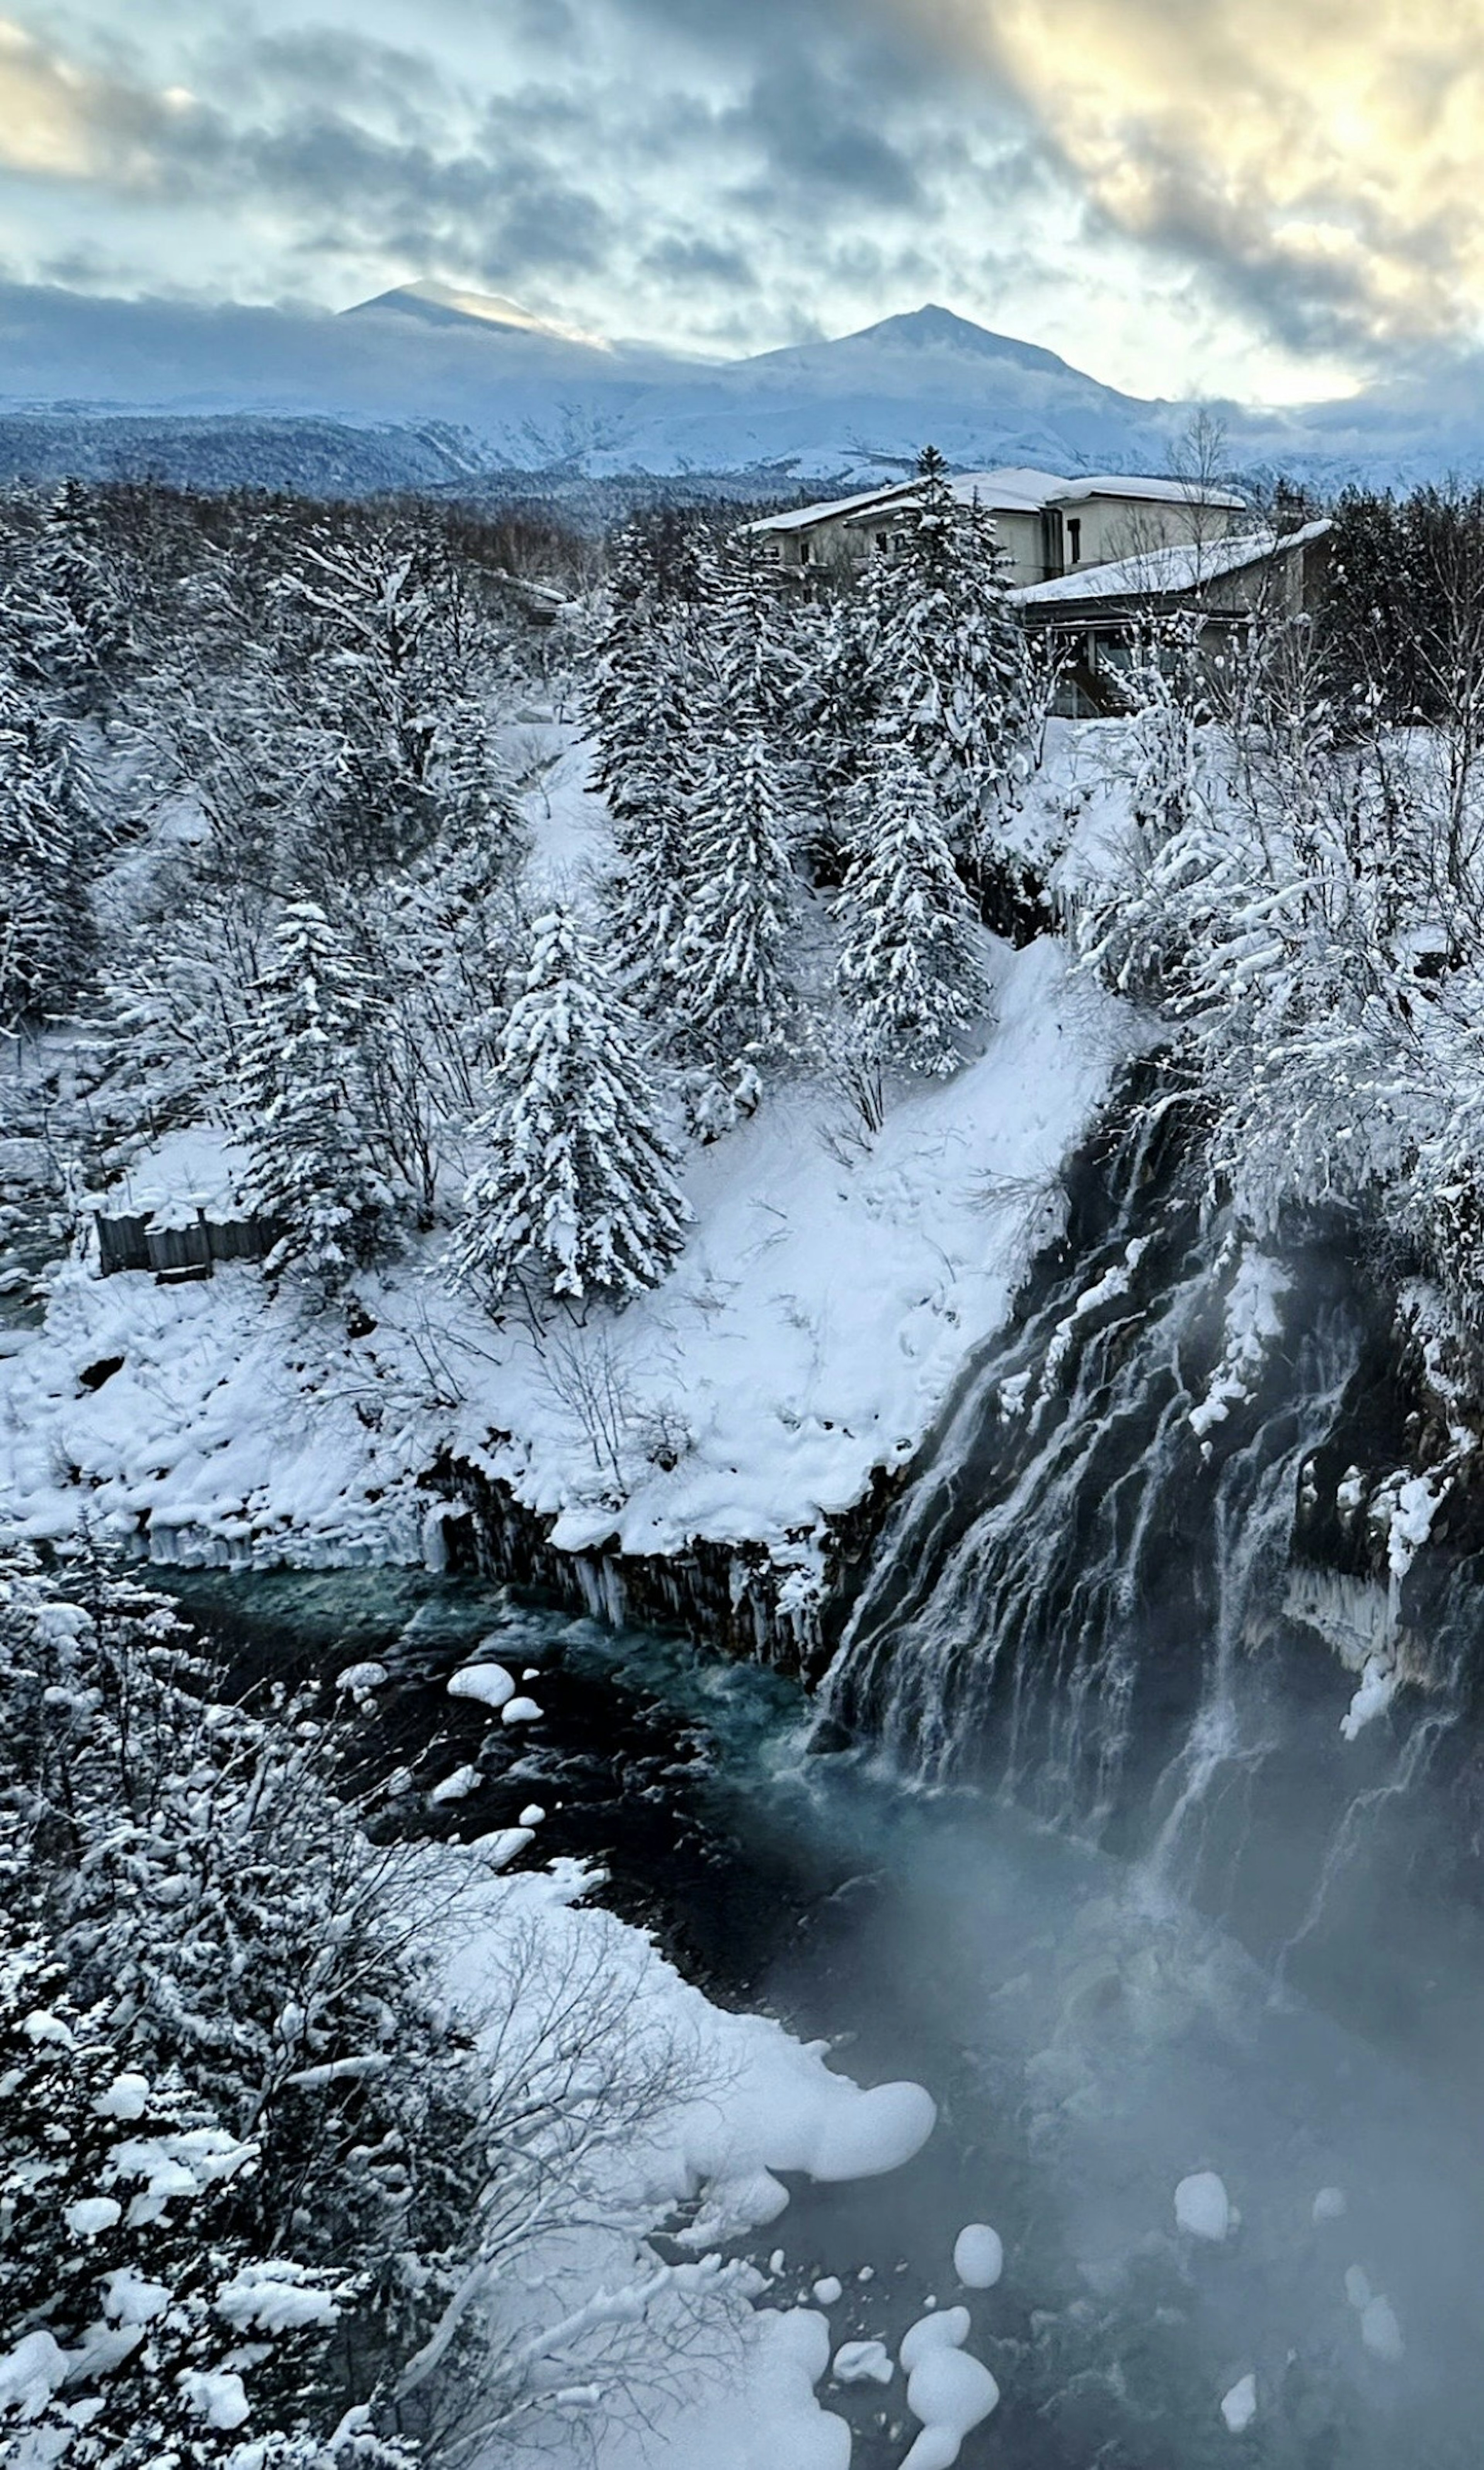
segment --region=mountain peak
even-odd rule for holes
[[[452,327],[483,327],[505,333],[519,333],[607,350],[600,338],[533,313],[507,296],[484,294],[427,279],[401,286],[352,306],[340,314],[349,316],[377,313],[413,317],[424,323]]]
[[[1028,368],[1063,372],[1069,367],[1055,352],[988,330],[939,304],[928,303],[915,311],[894,315],[841,339],[851,345],[870,343],[898,350],[944,352],[1011,361]]]

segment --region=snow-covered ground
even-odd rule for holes
[[[680,2204],[700,2202],[682,2241],[699,2265],[725,2242],[784,2214],[788,2200],[777,2170],[833,2181],[882,2175],[909,2163],[934,2130],[935,2106],[922,2086],[900,2083],[863,2089],[826,2064],[826,2044],[801,2044],[767,2016],[723,2012],[674,1972],[643,1932],[579,1899],[599,1880],[571,1861],[555,1860],[548,1870],[471,1884],[463,1902],[463,1929],[446,1925],[451,1989],[474,2012],[514,1935],[553,1979],[592,1977],[595,1969],[624,1984],[631,2033],[684,2048],[689,2086],[642,2145],[629,2145],[615,2157],[612,2218],[659,2225]],[[625,2408],[617,2391],[583,2377],[578,2398],[537,2455],[553,2465],[570,2460],[574,2418],[595,2435],[601,2470],[846,2470],[852,2447],[848,2425],[817,2393],[831,2361],[827,2313],[780,2303],[777,2277],[743,2265],[708,2283],[679,2377],[664,2366],[665,2295],[652,2301],[659,2337],[640,2415]],[[617,2321],[654,2273],[656,2257],[637,2253],[629,2230],[590,2232],[573,2257],[569,2240],[543,2259],[572,2313],[612,2303]]]
[[[823,1525],[919,1445],[966,1354],[1002,1323],[1031,1251],[1055,1223],[1057,1172],[1090,1121],[1127,1033],[1114,1004],[1067,971],[1065,944],[1049,935],[1020,952],[995,947],[996,1015],[978,1055],[948,1082],[897,1085],[881,1132],[869,1137],[846,1097],[816,1079],[773,1087],[754,1120],[689,1158],[684,1181],[697,1217],[684,1256],[665,1284],[617,1316],[601,1309],[536,1330],[515,1311],[498,1327],[439,1274],[440,1243],[354,1285],[355,1309],[316,1309],[290,1288],[272,1293],[256,1265],[221,1265],[209,1284],[160,1287],[144,1271],[100,1277],[90,1242],[58,1277],[44,1326],[0,1359],[0,1503],[12,1531],[55,1538],[86,1523],[102,1539],[145,1536],[154,1556],[307,1562],[422,1554],[429,1503],[416,1480],[445,1449],[507,1480],[522,1503],[555,1519],[555,1542],[572,1550],[615,1538],[626,1552],[674,1552],[691,1537],[761,1545],[809,1577]],[[538,878],[579,886],[599,852],[603,819],[583,746],[533,721],[524,732]],[[112,1209],[220,1210],[243,1165],[223,1136],[203,1129],[168,1137],[109,1198]],[[1085,836],[1105,804],[1108,734],[1056,726],[1033,796],[1049,819],[1076,814]]]

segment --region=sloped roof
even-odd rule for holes
[[[1246,501],[1240,494],[1219,487],[1172,477],[1098,474],[1062,482],[1049,502],[1067,505],[1101,497],[1177,504],[1212,506],[1236,511],[1245,511]]]
[[[1246,503],[1241,495],[1167,477],[1108,474],[1070,477],[1032,467],[1007,466],[958,474],[950,477],[951,493],[960,503],[979,502],[987,511],[1037,513],[1049,507],[1078,504],[1100,497],[1179,504],[1200,504],[1241,512]],[[802,530],[841,518],[849,525],[868,524],[880,510],[913,500],[919,482],[910,478],[834,501],[820,501],[755,521],[743,528],[751,532],[772,534]]]
[[[1162,548],[1110,563],[1090,565],[1051,580],[1011,590],[1007,598],[1019,606],[1034,608],[1143,598],[1191,592],[1217,579],[1288,552],[1330,532],[1330,520],[1321,519],[1284,535],[1264,531],[1236,538]]]
[[[816,502],[755,521],[741,527],[748,533],[778,533],[811,527],[823,522],[848,515],[855,509],[870,509],[885,500],[900,495],[914,484],[900,482],[854,495],[840,501]]]

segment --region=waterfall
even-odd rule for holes
[[[1321,1567],[1358,1420],[1374,1411],[1390,1321],[1358,1268],[1348,1230],[1310,1223],[1272,1257],[1203,1203],[1196,1123],[1148,1069],[1074,1171],[1066,1234],[1033,1272],[1014,1325],[970,1363],[890,1526],[821,1693],[830,1721],[931,1786],[976,1783],[1134,1862],[1148,1898],[1189,1899],[1231,1922],[1270,1960],[1346,1904],[1335,1879],[1352,1865],[1371,1811],[1391,1822],[1446,1737],[1477,1619],[1468,1589],[1454,1589],[1441,1694],[1403,1693],[1380,1721],[1341,1734],[1362,1656],[1327,1636],[1326,1610],[1342,1601],[1355,1639],[1396,1614],[1363,1572]]]

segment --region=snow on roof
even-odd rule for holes
[[[899,482],[851,496],[840,501],[816,502],[750,523],[742,527],[745,532],[758,534],[785,532],[810,527],[826,521],[847,515],[857,509],[873,507],[887,499],[896,497],[914,484]]]
[[[1082,502],[1093,498],[1107,497],[1155,502],[1215,506],[1232,510],[1245,510],[1246,501],[1241,495],[1214,485],[1174,477],[1097,474],[1060,482],[1052,502],[1064,503]]]
[[[1039,512],[1048,507],[1085,502],[1099,497],[1243,510],[1245,500],[1232,492],[1170,477],[1101,474],[1073,478],[1032,467],[995,467],[953,475],[950,484],[955,500],[965,504],[976,501],[990,512]],[[834,501],[821,501],[756,521],[743,527],[750,532],[769,534],[808,529],[831,520],[843,520],[849,525],[868,524],[880,509],[912,499],[918,484],[911,478]]]
[[[1325,518],[1282,536],[1268,531],[1204,543],[1175,545],[1109,563],[1090,566],[1055,579],[1012,590],[1007,597],[1020,606],[1036,608],[1056,605],[1099,602],[1193,591],[1209,582],[1289,551],[1328,533],[1332,526]]]
[[[954,475],[950,482],[952,495],[961,504],[978,503],[989,512],[1038,512],[1069,485],[1063,477],[1025,467],[1001,467]],[[918,484],[912,480],[865,501],[846,517],[847,524],[865,524],[885,505],[911,501]]]

